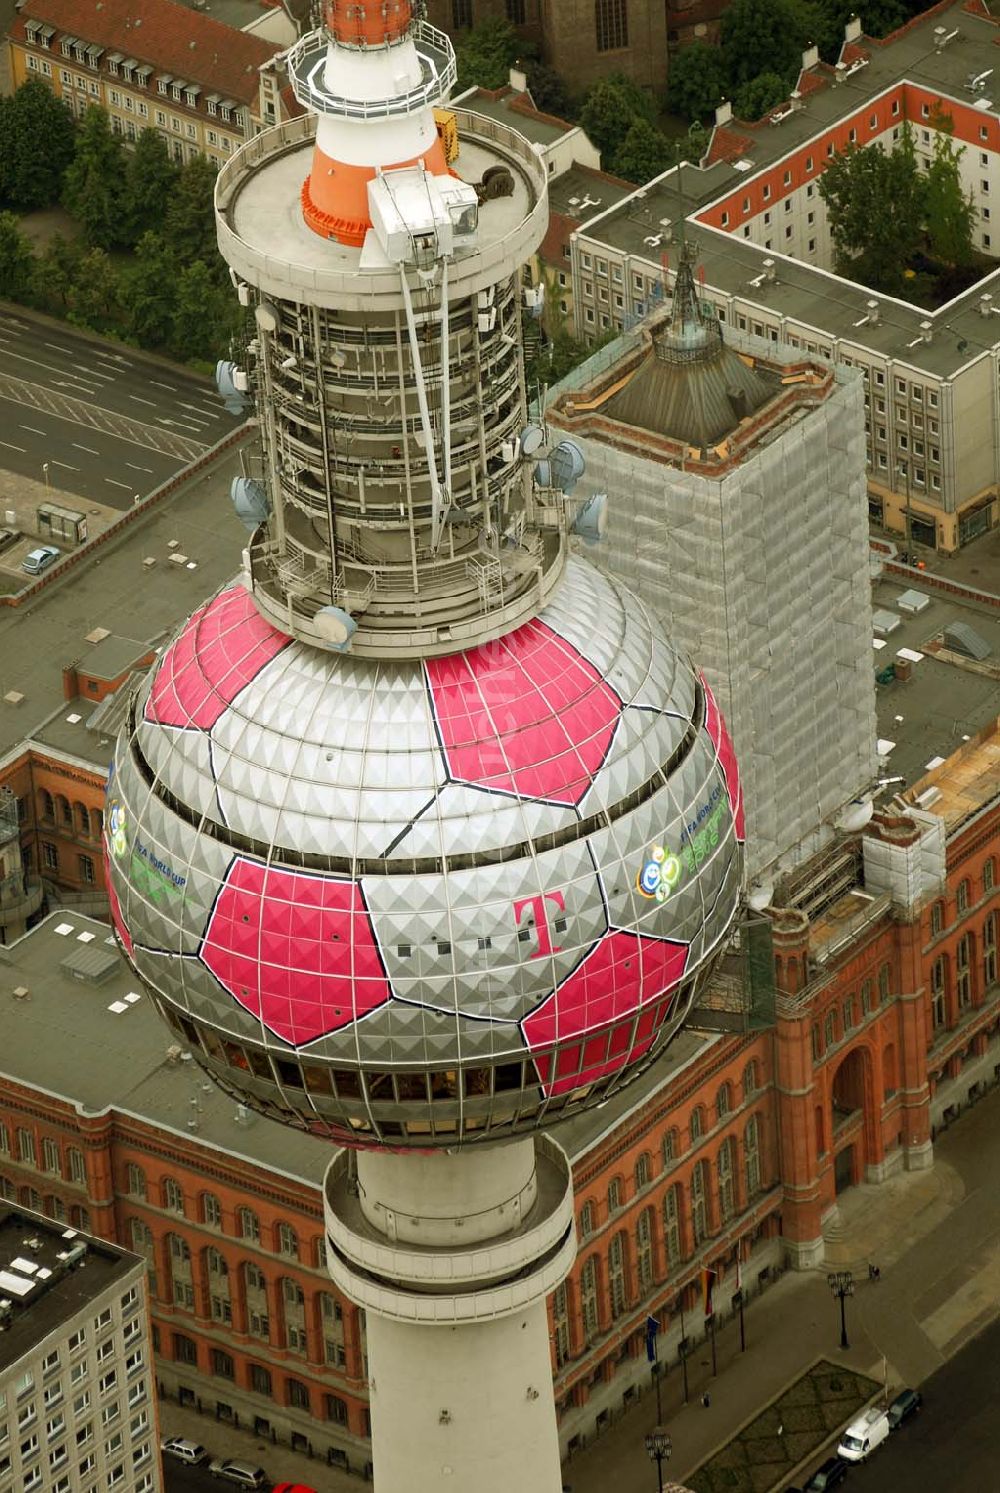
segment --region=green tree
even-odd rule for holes
[[[786,81],[776,73],[764,72],[737,90],[734,100],[734,110],[738,118],[749,121],[757,121],[787,98],[789,91]]]
[[[21,212],[49,206],[59,200],[64,174],[74,155],[74,123],[68,107],[39,79],[30,79],[0,106],[0,199]]]
[[[185,360],[214,361],[226,355],[229,343],[238,323],[239,306],[230,290],[222,289],[204,262],[198,261],[182,270],[176,281],[176,298],[169,346],[175,355]]]
[[[720,29],[722,55],[731,87],[734,91],[764,73],[775,73],[786,80],[786,87],[793,86],[800,70],[802,50],[812,42],[809,33],[813,16],[809,9],[793,0],[733,0],[732,5],[723,13]]]
[[[931,114],[931,123],[935,130],[932,158],[923,181],[925,222],[928,244],[931,253],[948,264],[958,266],[967,265],[973,257],[972,235],[975,215],[971,193],[967,196],[963,193],[959,165],[965,147],[956,146],[953,136],[953,119],[939,110]]]
[[[613,74],[597,83],[588,91],[580,115],[580,123],[591,141],[598,147],[605,162],[612,161],[634,122],[641,118],[652,124],[654,119],[654,106],[649,96],[630,80],[620,75]]]
[[[119,292],[126,335],[143,348],[156,349],[166,346],[171,336],[176,306],[175,260],[158,235],[147,231],[137,244],[132,261],[121,274]]]
[[[530,49],[506,19],[492,19],[484,22],[461,35],[456,44],[456,58],[458,66],[458,89],[474,86],[491,89],[500,88],[508,84],[510,68]]]
[[[161,232],[177,185],[178,169],[170,157],[166,142],[158,131],[144,128],[126,160],[123,197],[124,223],[129,243],[134,245],[148,232]]]
[[[107,331],[118,325],[120,317],[118,290],[118,276],[113,262],[103,248],[95,247],[88,250],[80,261],[79,270],[71,291],[71,307],[67,319],[78,325],[100,332]]]
[[[691,122],[701,121],[710,117],[728,91],[727,71],[719,48],[702,41],[697,41],[677,52],[670,62],[666,99],[668,110]]]
[[[78,222],[89,246],[105,249],[128,242],[128,236],[124,219],[124,181],[126,162],[122,138],[112,132],[108,113],[100,106],[90,106],[86,111],[80,128],[74,160],[66,172],[63,195],[64,204]]]
[[[223,267],[216,274],[217,280],[227,273],[218,253],[213,201],[216,175],[215,169],[204,155],[197,155],[180,169],[166,213],[164,235],[165,242],[174,254],[178,265],[187,266],[199,261],[214,268],[217,264]]]
[[[642,184],[665,171],[672,162],[673,152],[670,143],[661,131],[644,118],[640,117],[632,122],[625,137],[615,154],[611,168],[616,175],[627,181]]]
[[[906,127],[899,148],[888,154],[877,144],[861,150],[854,146],[832,158],[819,181],[819,192],[826,205],[838,272],[890,293],[902,288],[903,272],[920,242],[924,215],[924,186],[915,158],[911,132]]]
[[[569,121],[575,121],[578,110],[576,102],[559,74],[551,66],[536,60],[527,63],[525,68],[529,91],[536,107],[541,111]]]
[[[44,251],[35,261],[35,279],[33,296],[35,304],[62,316],[70,307],[74,287],[80,275],[80,266],[86,252],[85,245],[78,239],[66,239],[56,233]]]
[[[0,212],[0,297],[24,303],[32,298],[35,262],[31,246],[27,238],[21,230],[18,218],[12,212]]]

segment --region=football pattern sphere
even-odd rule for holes
[[[709,687],[664,639],[656,621],[624,587],[574,559],[553,601],[532,621],[494,642],[425,662],[372,661],[326,653],[284,636],[261,617],[242,584],[229,585],[188,620],[137,692],[117,748],[108,793],[106,847],[113,918],[123,949],[170,1023],[216,1079],[246,1103],[323,1134],[365,1145],[448,1145],[530,1129],[603,1097],[647,1066],[676,1031],[729,936],[740,902],[744,808],[732,746]]]

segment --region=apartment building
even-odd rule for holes
[[[178,162],[203,154],[221,166],[252,135],[282,118],[281,80],[271,63],[281,48],[274,42],[226,24],[174,0],[104,0],[98,7],[79,0],[28,0],[17,14],[8,34],[14,88],[33,76],[44,80],[78,117],[92,104],[106,108],[114,131],[130,142],[145,128],[158,129]]]
[[[685,165],[662,175],[584,223],[571,240],[571,264],[576,332],[585,338],[632,326],[671,294],[671,261],[682,220],[696,240],[704,296],[724,324],[859,369],[864,386],[869,502],[873,521],[918,543],[950,553],[1000,521],[997,496],[1000,475],[1000,272],[987,267],[978,282],[935,310],[880,293],[834,273],[829,230],[817,183],[828,160],[848,146],[896,148],[908,123],[919,157],[929,161],[940,114],[951,118],[963,182],[976,213],[975,244],[986,257],[995,251],[994,199],[1000,189],[1000,109],[988,87],[997,28],[992,21],[957,4],[941,4],[882,43],[871,42],[850,22],[840,61],[833,69],[820,64],[814,49],[805,53],[798,87],[787,103],[753,126],[733,119],[728,104],[719,109],[707,152],[698,166]]]
[[[0,1210],[0,1491],[8,1493],[156,1493],[163,1487],[159,1456],[143,1259],[22,1207],[2,1206]]]

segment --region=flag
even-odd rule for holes
[[[716,1271],[704,1267],[701,1272],[704,1315],[707,1322],[713,1315],[713,1290],[716,1278]]]
[[[646,1346],[647,1358],[650,1363],[655,1363],[657,1359],[656,1346],[656,1338],[660,1328],[658,1318],[648,1314],[646,1321]]]

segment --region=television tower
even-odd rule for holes
[[[264,1114],[339,1142],[323,1184],[330,1274],[366,1313],[375,1482],[380,1492],[557,1493],[561,1483],[546,1302],[576,1253],[572,1174],[550,1126],[608,1098],[663,1052],[728,938],[740,901],[743,824],[737,766],[712,694],[633,595],[569,552],[571,532],[596,541],[603,528],[605,498],[573,499],[580,451],[528,422],[521,346],[522,268],[547,229],[546,170],[516,131],[445,104],[456,72],[451,43],[400,0],[368,7],[329,0],[323,24],[288,53],[290,79],[308,113],[250,140],[218,176],[218,244],[255,326],[245,368],[220,366],[220,385],[236,401],[252,388],[263,449],[259,471],[234,483],[233,499],[250,532],[241,575],[188,620],[138,690],[117,746],[105,820],[112,914],[122,948],[165,1018],[217,1084]]]

